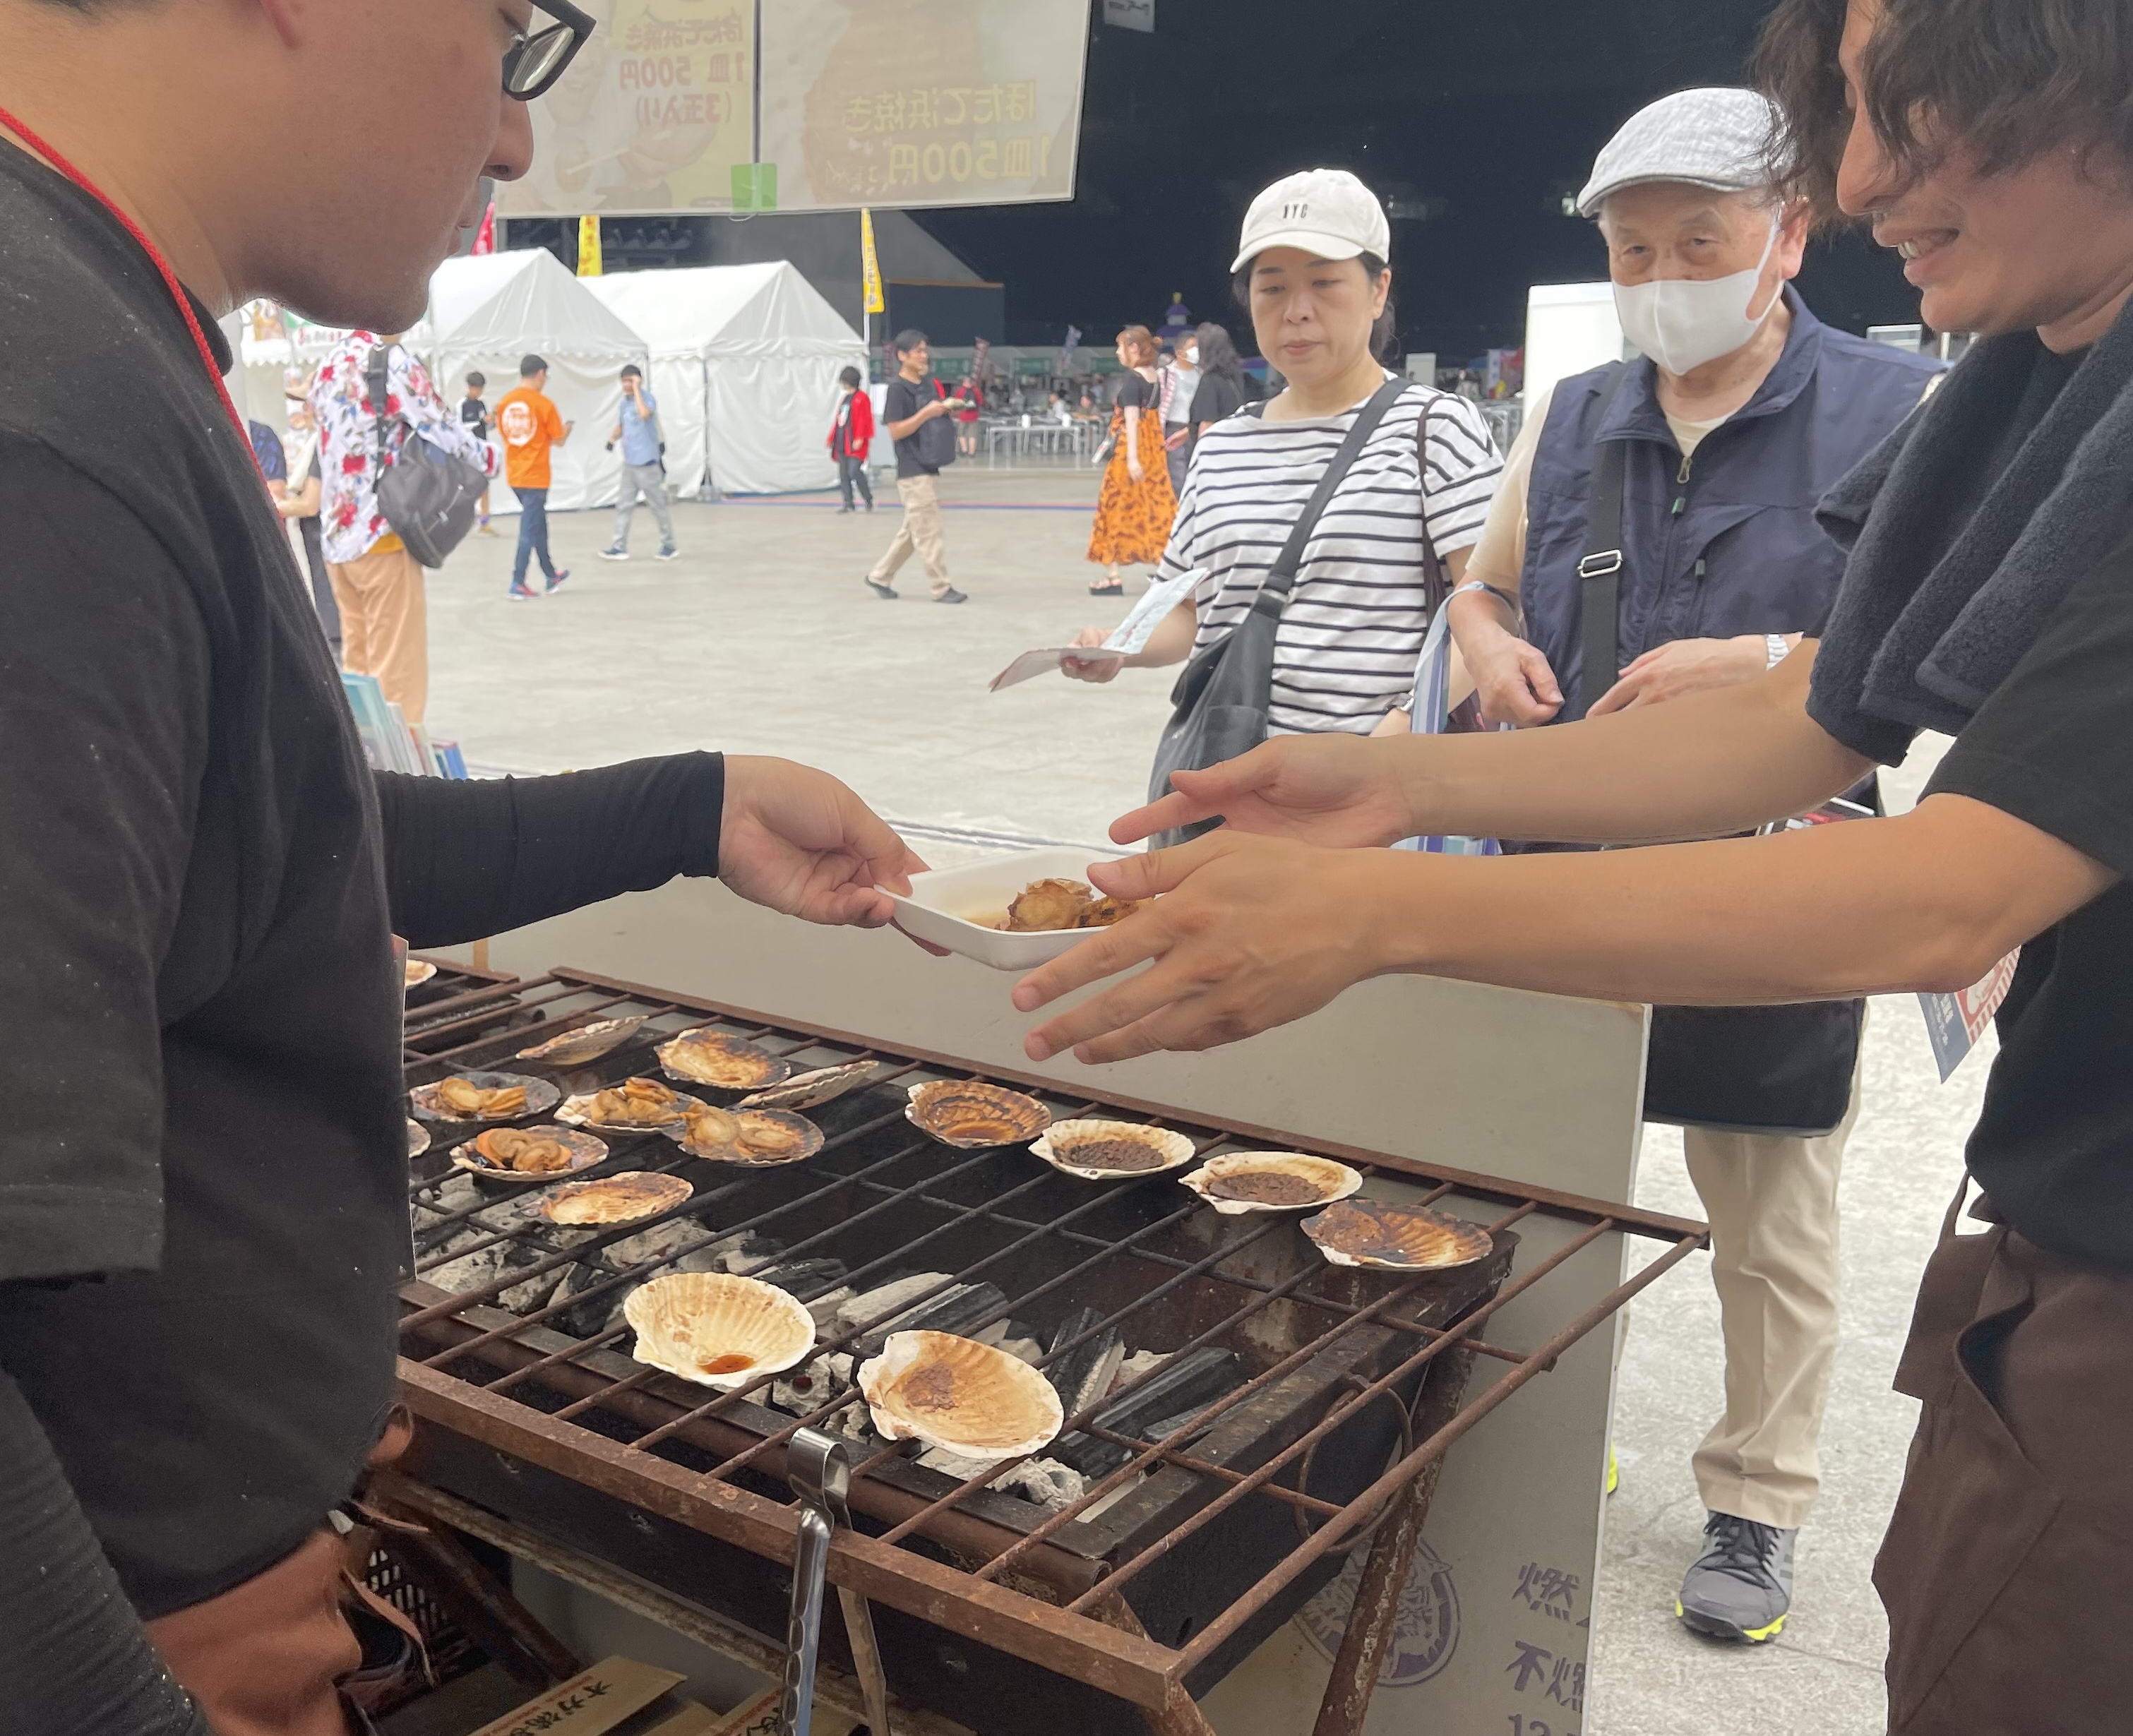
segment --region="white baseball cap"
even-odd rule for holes
[[[1655,182],[1681,183],[1730,192],[1760,191],[1772,185],[1765,150],[1781,118],[1774,103],[1756,91],[1736,87],[1707,87],[1679,92],[1654,102],[1634,115],[1601,151],[1577,204],[1582,216],[1596,217],[1606,197],[1630,185]]]
[[[1341,260],[1370,252],[1382,259],[1389,255],[1389,226],[1384,207],[1360,179],[1346,171],[1317,168],[1298,172],[1274,182],[1254,198],[1245,216],[1238,254],[1230,270],[1240,272],[1258,253],[1274,247],[1296,247],[1324,260]]]

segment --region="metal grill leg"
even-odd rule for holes
[[[1141,1707],[1141,1714],[1156,1736],[1216,1736],[1214,1728],[1182,1686],[1174,1686],[1171,1700],[1160,1710]],[[1144,1627],[1121,1595],[1111,1595],[1091,1605],[1089,1613],[1097,1621],[1144,1639],[1148,1637]]]
[[[1382,1663],[1393,1636],[1401,1595],[1423,1529],[1443,1464],[1442,1456],[1429,1464],[1397,1498],[1393,1512],[1379,1530],[1367,1560],[1312,1736],[1359,1736],[1372,1700]],[[1414,1439],[1425,1440],[1452,1418],[1461,1407],[1475,1354],[1462,1346],[1446,1354],[1432,1369],[1414,1408]]]

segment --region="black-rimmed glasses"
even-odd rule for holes
[[[596,20],[567,0],[535,0],[535,11],[558,21],[519,35],[505,51],[503,65],[503,89],[508,97],[528,102],[549,90],[593,32]]]

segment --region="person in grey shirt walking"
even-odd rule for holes
[[[606,444],[610,451],[619,440],[624,458],[613,541],[599,553],[604,560],[623,560],[629,558],[627,545],[634,511],[640,494],[649,503],[661,532],[660,560],[672,560],[677,555],[667,494],[657,400],[644,384],[641,368],[631,363],[619,372],[624,399],[619,420]]]

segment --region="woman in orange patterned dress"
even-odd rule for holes
[[[1157,343],[1148,327],[1133,325],[1118,334],[1117,353],[1124,372],[1115,397],[1111,427],[1113,449],[1102,483],[1087,558],[1105,566],[1104,581],[1088,586],[1091,595],[1123,595],[1119,569],[1124,565],[1160,565],[1177,506],[1165,459],[1156,370]]]

